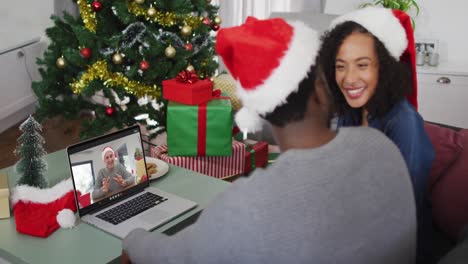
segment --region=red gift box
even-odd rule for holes
[[[246,144],[245,155],[245,165],[244,174],[247,174],[256,168],[259,167],[265,168],[268,162],[268,144],[269,143],[260,141],[260,142],[253,143],[246,141],[247,145]]]
[[[222,179],[237,175],[243,174],[245,165],[245,146],[242,142],[232,141],[232,156],[207,156],[199,157],[201,156],[189,157],[170,157],[168,154],[168,150],[167,146],[151,147],[151,156],[162,160],[168,163],[188,169],[204,174],[217,178]]]
[[[191,83],[189,82],[183,82],[176,78],[172,79],[162,81],[163,91],[163,96],[165,100],[170,100],[184,104],[191,105],[198,105],[210,101],[212,98],[212,90],[213,84],[210,79],[198,80]]]

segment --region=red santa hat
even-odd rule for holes
[[[319,46],[319,37],[317,32],[299,21],[289,23],[281,18],[277,18],[261,20],[249,16],[243,25],[235,27],[221,29],[217,34],[216,49],[233,77],[238,82],[237,93],[239,98],[242,102],[243,106],[236,115],[236,122],[242,131],[254,132],[260,130],[262,126],[261,117],[272,112],[279,106],[285,103],[287,97],[292,93],[298,90],[299,83],[306,77],[310,68],[314,64]]]
[[[105,146],[102,152],[102,160],[104,160],[105,154],[108,152],[112,152],[114,154],[114,158],[116,158],[115,152],[110,146],[106,146],[106,148]]]
[[[378,39],[382,42],[392,57],[396,59],[410,64],[412,72],[413,84],[413,90],[411,94],[407,96],[410,103],[417,109],[417,86],[416,63],[416,54],[414,36],[411,19],[405,12],[398,10],[394,10],[378,7],[368,7],[345,14],[333,20],[330,27],[331,30],[338,25],[348,21],[351,21],[359,24],[365,28]]]
[[[11,198],[17,231],[26,234],[39,237],[47,237],[60,227],[67,228],[73,227],[75,223],[75,213],[77,209],[75,199],[73,185],[71,179],[63,181],[48,189],[41,189],[26,185],[18,185],[13,190]]]

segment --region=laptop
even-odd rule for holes
[[[82,142],[68,147],[67,151],[79,216],[83,221],[120,238],[124,238],[130,231],[136,228],[142,228],[149,231],[192,209],[198,205],[194,202],[173,194],[165,192],[151,186],[147,172],[146,161],[144,156],[140,130],[139,126],[133,126],[122,130]]]

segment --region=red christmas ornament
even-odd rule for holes
[[[192,51],[193,49],[193,45],[190,43],[186,43],[185,45],[185,49],[188,51]]]
[[[105,114],[110,117],[111,116],[113,116],[115,112],[115,109],[112,107],[110,106],[105,109]]]
[[[89,48],[85,48],[87,47],[83,48],[80,50],[80,54],[83,58],[88,59],[91,57],[92,53],[91,49]]]
[[[209,26],[211,23],[211,21],[209,17],[205,17],[202,21],[203,24]]]
[[[139,68],[144,71],[148,69],[150,66],[149,62],[145,60],[142,60],[139,65]]]
[[[220,29],[220,25],[214,24],[216,25],[212,25],[212,30],[217,31]]]
[[[98,1],[93,1],[91,5],[92,5],[92,9],[96,12],[100,11],[102,8],[102,3]]]

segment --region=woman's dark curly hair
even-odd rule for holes
[[[335,71],[336,57],[339,49],[346,37],[354,32],[367,33],[373,37],[375,50],[378,58],[379,66],[378,75],[379,73],[378,83],[374,94],[365,107],[371,117],[381,118],[389,111],[394,104],[404,98],[412,92],[412,74],[410,65],[398,61],[390,55],[388,51],[380,40],[379,40],[363,27],[355,22],[348,21],[337,26],[332,30],[325,33],[322,37],[322,43],[317,60],[319,65],[323,68],[324,73],[330,89],[335,100],[335,107],[337,114],[341,116],[347,112],[354,111],[348,104],[337,83],[335,77]]]
[[[295,121],[303,120],[307,108],[307,104],[311,95],[315,92],[315,82],[319,79],[324,85],[327,90],[325,78],[322,70],[312,65],[309,70],[306,77],[300,82],[299,87],[297,91],[292,93],[286,98],[286,102],[282,105],[278,107],[272,112],[265,115],[264,118],[268,121],[273,125],[280,127],[284,127],[288,123]],[[328,90],[329,95],[330,93],[328,100],[331,101],[331,94]],[[331,104],[328,106],[331,107]]]

